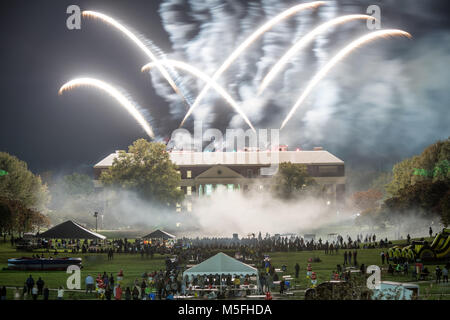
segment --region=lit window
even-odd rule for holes
[[[181,205],[182,204],[178,203],[176,205],[176,212],[181,212]]]
[[[262,186],[261,184],[259,187],[259,190],[263,190],[264,188],[263,184]]]
[[[181,173],[178,169],[177,172],[177,174],[181,175]]]
[[[191,186],[187,186],[187,190],[186,194],[189,196],[193,195],[192,194],[192,187]]]
[[[234,190],[234,184],[228,184],[227,187],[228,191],[230,191],[230,192]]]
[[[211,195],[213,187],[212,188],[212,184],[206,184],[205,187],[205,194],[209,196],[210,195]]]
[[[192,211],[192,204],[193,203],[189,202],[187,204],[187,211],[190,212]]]
[[[192,174],[191,170],[187,170],[186,174],[187,178],[192,178]]]

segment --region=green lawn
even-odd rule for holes
[[[164,256],[155,255],[153,259],[142,257],[138,254],[115,254],[113,261],[108,261],[106,254],[67,254],[71,256],[83,257],[82,280],[82,289],[84,289],[84,278],[89,274],[94,276],[105,271],[116,276],[119,270],[123,268],[125,286],[131,286],[136,278],[141,279],[142,273],[163,269],[165,265]],[[299,285],[299,289],[303,290],[310,286],[310,280],[306,278],[306,270],[308,258],[319,257],[322,262],[311,262],[313,270],[317,273],[318,283],[329,280],[337,264],[343,264],[343,250],[339,250],[339,254],[325,255],[324,251],[300,252],[276,252],[268,253],[275,267],[280,269],[283,264],[287,266],[287,270],[284,275],[295,275],[294,267],[297,262],[300,266],[300,273],[298,278],[293,283]],[[30,253],[18,252],[7,243],[0,242],[0,286],[17,286],[22,288],[28,275],[32,274],[35,281],[41,276],[49,288],[56,288],[61,285],[65,286],[68,275],[63,271],[36,272],[3,270],[7,265],[7,259],[13,257],[30,256]],[[450,299],[450,285],[437,285],[432,282],[420,282],[420,297],[426,299]],[[372,264],[381,265],[380,253],[382,249],[359,249],[357,259],[359,264],[363,263],[367,266]],[[411,275],[400,275],[392,276],[383,272],[381,281],[389,281],[408,282],[412,281]],[[91,299],[95,296],[76,292],[66,292],[65,299]],[[297,292],[292,299],[303,299],[303,292]],[[428,269],[433,273],[436,265],[428,265]],[[12,299],[13,290],[8,290],[8,299]],[[51,298],[56,296],[56,292],[51,291]]]

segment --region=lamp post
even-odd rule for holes
[[[96,219],[96,232],[97,232],[98,218],[98,212],[96,212],[95,211],[94,216]]]

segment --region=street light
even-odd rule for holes
[[[98,217],[98,212],[96,212],[95,211],[94,216],[96,219],[96,233],[97,231]]]

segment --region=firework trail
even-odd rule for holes
[[[308,9],[313,9],[325,4],[325,1],[317,1],[313,2],[303,4],[296,5],[284,11],[273,18],[260,27],[254,32],[237,48],[236,48],[213,75],[211,78],[214,83],[218,78],[227,70],[234,60],[235,60],[254,42],[262,35],[278,23],[300,11]],[[210,82],[203,88],[188,111],[181,123],[180,126],[183,126],[184,123],[201,101],[211,87]]]
[[[150,138],[154,139],[155,137],[154,133],[150,125],[147,121],[139,111],[137,106],[123,95],[121,92],[110,85],[100,80],[92,78],[78,78],[70,81],[63,85],[58,92],[60,96],[65,91],[70,90],[76,87],[83,86],[88,86],[95,87],[102,90],[106,92],[111,96],[118,101],[120,105],[124,107],[135,119],[141,126]]]
[[[235,110],[242,117],[252,130],[256,133],[255,129],[250,121],[234,99],[219,85],[208,76],[196,68],[188,64],[181,61],[168,59],[159,61],[161,64],[181,69],[191,74],[205,82],[220,94]],[[140,70],[143,72],[151,69],[156,66],[156,62],[152,62],[146,65]]]
[[[411,39],[411,35],[407,32],[401,30],[393,29],[389,29],[387,30],[382,30],[373,32],[355,40],[345,47],[326,64],[313,78],[308,84],[306,88],[295,104],[290,111],[288,115],[282,123],[280,130],[285,126],[297,109],[306,98],[312,90],[327,74],[333,67],[353,51],[359,47],[370,42],[379,38],[384,38],[398,36],[403,36]]]
[[[187,104],[189,104],[189,102],[179,89],[174,81],[168,72],[159,62],[160,61],[136,35],[123,25],[118,22],[114,19],[104,14],[98,12],[92,11],[83,11],[82,14],[84,17],[91,18],[96,18],[108,23],[123,33],[139,47],[150,59],[152,61],[156,63],[156,66],[160,72],[176,93],[182,97]]]
[[[258,90],[258,95],[260,95],[267,87],[289,61],[299,50],[303,48],[313,40],[317,36],[326,31],[330,28],[341,24],[355,20],[360,20],[365,19],[367,20],[376,18],[367,15],[357,14],[352,15],[348,15],[335,18],[320,25],[308,33],[304,36],[291,47],[279,60],[271,69],[264,78]]]

